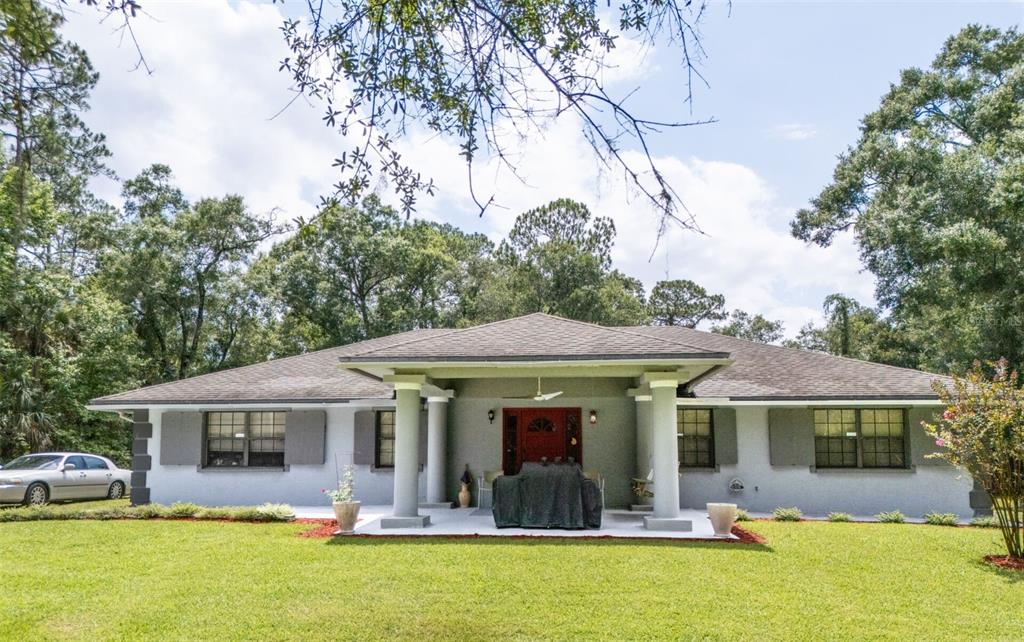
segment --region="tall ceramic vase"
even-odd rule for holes
[[[471,500],[471,495],[468,484],[464,483],[461,483],[461,488],[458,494],[459,503],[461,508],[469,508]]]
[[[735,522],[737,508],[735,504],[721,503],[708,503],[707,506],[708,515],[714,530],[715,537],[729,537],[731,534],[731,530]]]
[[[333,502],[333,507],[339,527],[337,534],[353,534],[357,521],[361,503],[357,501],[349,502]]]

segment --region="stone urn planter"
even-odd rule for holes
[[[737,508],[736,504],[720,503],[707,503],[707,509],[708,515],[714,530],[715,537],[729,537],[736,518]]]
[[[361,504],[359,501],[349,501],[347,502],[333,502],[332,505],[339,527],[338,534],[352,534],[356,525]]]

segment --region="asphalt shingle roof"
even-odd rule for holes
[[[340,357],[341,362],[353,363],[442,361],[447,362],[552,360],[690,358],[726,358],[728,354],[696,346],[672,337],[661,337],[638,332],[633,328],[609,327],[561,318],[541,313],[528,315],[403,342],[351,351]]]
[[[652,326],[631,328],[636,332],[696,344],[708,349],[728,352],[735,363],[697,383],[693,389],[697,397],[728,397],[732,399],[764,400],[837,399],[931,399],[937,396],[931,387],[933,380],[950,381],[948,377],[911,369],[896,367],[800,349],[777,346],[681,327]]]
[[[925,372],[871,363],[792,348],[773,346],[682,327],[653,326],[610,328],[541,314],[535,314],[459,330],[417,330],[343,346],[236,368],[98,398],[92,404],[115,407],[131,404],[338,402],[355,399],[384,399],[392,397],[392,386],[345,368],[365,363],[429,361],[497,361],[670,358],[731,358],[735,363],[708,376],[693,387],[697,396],[752,400],[889,399],[933,399],[932,380],[947,378]]]
[[[338,358],[348,352],[406,341],[449,331],[425,329],[407,332],[357,343],[259,363],[151,386],[95,399],[91,404],[104,405],[158,403],[178,404],[191,403],[329,402],[356,399],[391,398],[393,388],[372,378],[340,368]]]

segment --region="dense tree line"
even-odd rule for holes
[[[157,163],[123,182],[120,203],[105,203],[88,190],[92,178],[111,175],[104,138],[86,127],[81,117],[97,77],[84,51],[60,37],[61,17],[33,0],[0,3],[0,288],[0,459],[42,448],[88,449],[126,461],[130,436],[125,421],[83,407],[94,396],[416,328],[465,326],[540,311],[607,325],[665,324],[698,327],[761,342],[780,342],[782,323],[740,310],[727,311],[725,298],[685,279],[658,282],[648,296],[641,282],[612,267],[615,223],[563,198],[518,215],[507,237],[498,242],[448,225],[406,217],[371,194],[358,202],[327,201],[307,219],[283,226],[269,213],[252,212],[240,195],[211,195],[191,201],[175,183],[171,168]],[[835,180],[794,223],[794,235],[826,245],[839,229],[854,228],[868,267],[879,279],[881,309],[869,308],[838,293],[825,299],[825,326],[805,325],[791,346],[940,371],[964,366],[973,357],[1022,357],[1020,241],[1024,164],[1021,160],[1024,44],[1016,33],[969,28],[948,43],[931,71],[910,71],[865,121],[863,140],[840,161]]]

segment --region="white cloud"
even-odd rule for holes
[[[290,98],[287,75],[276,70],[286,51],[279,30],[282,18],[278,6],[214,2],[148,5],[158,22],[140,18],[135,27],[155,75],[129,71],[134,53],[105,27],[83,15],[73,18],[67,34],[86,48],[102,76],[93,98],[89,124],[108,135],[115,171],[128,178],[155,161],[169,163],[189,197],[238,193],[258,212],[280,207],[287,218],[313,213],[318,195],[328,192],[338,176],[330,161],[347,145],[321,122],[321,108],[298,101],[275,120],[269,119]],[[564,195],[587,203],[595,213],[614,218],[619,234],[613,258],[618,269],[642,279],[648,288],[662,278],[689,278],[727,297],[727,304],[783,320],[790,335],[818,312],[823,296],[836,290],[870,302],[872,281],[861,273],[853,244],[842,240],[829,249],[806,246],[789,235],[787,227],[792,211],[779,204],[770,186],[751,169],[733,162],[666,156],[658,159],[659,165],[698,220],[704,235],[671,227],[655,247],[657,219],[649,204],[632,192],[619,171],[602,169],[572,118],[564,118],[526,141],[509,139],[510,150],[523,182],[497,160],[484,161],[474,170],[474,185],[483,200],[494,194],[498,205],[481,218],[468,193],[466,168],[453,142],[417,131],[402,146],[407,162],[437,183],[438,196],[420,200],[418,216],[449,222],[500,239],[510,228],[516,214]],[[106,197],[116,198],[117,187],[108,184]]]
[[[817,130],[811,125],[799,123],[791,123],[787,124],[781,124],[774,127],[769,131],[770,136],[778,139],[794,141],[810,140],[817,136]]]
[[[288,76],[276,70],[287,51],[279,30],[283,18],[275,5],[209,3],[152,4],[133,25],[153,74],[129,70],[134,62],[134,50],[111,32],[110,24],[99,24],[88,11],[72,17],[66,30],[69,38],[83,44],[101,75],[87,119],[93,128],[106,134],[113,154],[112,166],[122,178],[129,178],[156,161],[170,165],[181,187],[192,197],[240,193],[255,211],[281,210],[282,219],[313,213],[317,195],[326,191],[337,177],[330,165],[338,150],[338,140],[320,123],[321,109],[299,100],[274,120],[270,118],[291,99]],[[106,197],[116,197],[117,185],[105,185]]]

